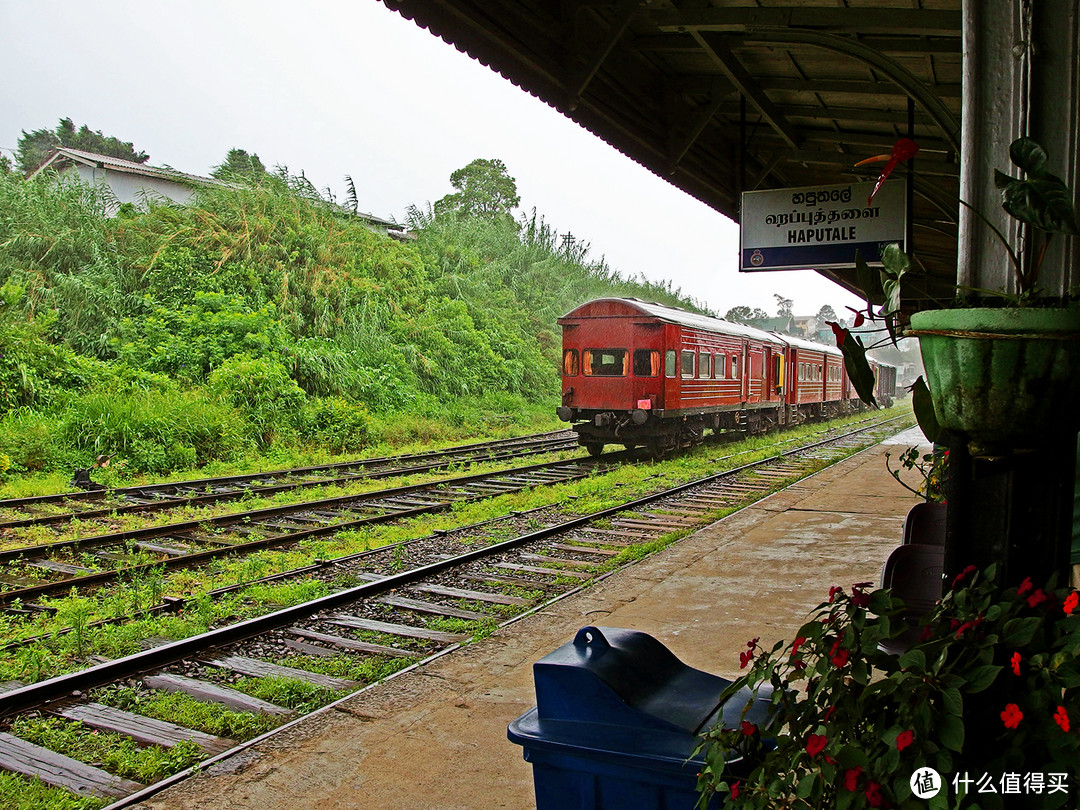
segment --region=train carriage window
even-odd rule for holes
[[[684,349],[681,353],[681,361],[680,365],[681,375],[684,378],[694,378],[695,352]]]
[[[568,349],[564,351],[563,368],[563,372],[565,376],[577,376],[579,372],[579,355],[577,350],[573,349]]]
[[[588,349],[583,352],[583,371],[586,376],[627,376],[629,369],[629,354],[626,349],[606,348],[604,349]]]
[[[659,375],[660,369],[660,352],[657,350],[649,350],[639,349],[634,351],[633,360],[633,372],[635,377],[655,377]]]
[[[677,377],[677,356],[675,350],[668,350],[665,354],[665,376],[670,378]]]
[[[716,354],[714,360],[714,376],[718,379],[724,379],[727,373],[726,364],[727,356],[722,354]]]
[[[706,379],[711,378],[712,374],[712,369],[711,364],[712,358],[710,354],[700,351],[698,359],[698,374],[699,378]]]
[[[740,377],[739,360],[738,356],[731,356],[731,379],[737,379]]]

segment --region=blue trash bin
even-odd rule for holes
[[[585,627],[568,643],[533,664],[537,706],[508,725],[508,739],[524,747],[524,759],[532,764],[537,810],[693,810],[698,799],[696,783],[704,758],[692,756],[701,732],[722,717],[728,725],[738,726],[751,693],[739,693],[721,706],[720,696],[731,682],[685,665],[661,643],[646,633],[626,629]],[[763,698],[750,708],[745,718],[758,724],[766,718],[769,705]],[[739,762],[729,762],[736,775]]]

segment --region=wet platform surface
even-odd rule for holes
[[[900,543],[904,515],[919,500],[888,475],[885,453],[895,458],[907,447],[925,442],[916,427],[701,530],[670,547],[479,641],[359,694],[276,735],[135,806],[165,810],[292,810],[296,808],[439,808],[534,808],[531,766],[522,759],[522,749],[506,740],[506,725],[535,704],[531,663],[573,638],[580,626],[595,625],[630,628],[654,635],[688,665],[729,678],[739,674],[739,654],[754,636],[767,648],[776,640],[791,639],[810,611],[827,598],[830,586],[878,580],[887,554]]]

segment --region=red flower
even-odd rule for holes
[[[1020,664],[1022,659],[1019,652],[1014,652],[1011,658],[1011,665],[1015,676],[1020,676]]]
[[[1026,599],[1027,603],[1029,607],[1034,608],[1043,602],[1047,601],[1048,597],[1040,587]]]
[[[865,317],[862,311],[856,310],[849,306],[844,307],[847,309],[855,316],[853,322],[853,328],[860,328],[865,322]]]
[[[1023,597],[1032,591],[1034,587],[1030,577],[1026,577],[1017,590],[1017,595]]]
[[[740,668],[745,668],[753,659],[755,651],[760,637],[756,637],[747,643],[748,651],[740,653]]]
[[[810,734],[804,748],[811,757],[815,757],[823,751],[827,743],[827,737],[823,735]]]
[[[1064,603],[1063,610],[1067,615],[1071,615],[1074,610],[1080,602],[1080,595],[1075,590],[1069,594]]]
[[[867,206],[870,204],[884,182],[901,162],[908,160],[914,156],[919,150],[918,143],[908,138],[901,138],[894,145],[890,155],[880,155],[860,161],[854,165],[859,166],[874,162],[881,162],[885,160],[886,164],[882,169],[874,189],[867,201]]]
[[[959,574],[955,578],[951,587],[954,589],[968,577],[969,575],[974,573],[977,570],[975,565],[969,565]]]
[[[830,588],[829,595],[829,602],[832,603],[834,602],[836,596],[843,593],[843,588],[839,586],[834,586]]]
[[[837,347],[841,348],[848,334],[848,330],[840,326],[838,323],[830,321],[826,321],[827,325],[832,329]],[[830,596],[830,602],[833,600]]]
[[[914,734],[913,730],[905,730],[898,735],[896,741],[896,746],[898,751],[902,751],[912,743],[914,739]]]
[[[806,642],[806,638],[799,636],[794,640],[791,651],[790,656],[796,656],[801,646]]]
[[[741,781],[736,781],[730,788],[730,797],[733,799],[737,799],[739,795],[740,791]]]
[[[1023,718],[1023,713],[1015,703],[1009,703],[1000,715],[1006,728],[1012,729],[1016,729]]]
[[[883,803],[884,799],[882,794],[880,785],[876,782],[870,781],[864,791],[869,807],[881,807]]]
[[[857,783],[862,771],[861,765],[855,768],[846,770],[843,779],[843,785],[846,790],[853,792],[857,789]]]
[[[862,591],[866,584],[862,583],[853,587],[852,603],[858,608],[865,608],[869,606],[870,600],[870,595]]]
[[[822,718],[822,723],[827,723],[832,717],[836,710],[836,706],[830,706],[826,711]]]
[[[845,666],[849,657],[849,651],[840,647],[841,640],[837,639],[831,649],[829,654],[831,658],[833,665],[839,668]]]
[[[959,626],[956,632],[955,636],[956,640],[961,638],[965,631],[969,629],[975,625],[974,621],[970,621],[964,623]]]
[[[742,721],[741,726],[741,731],[744,736],[752,736],[757,730],[756,725],[747,721]]]
[[[1070,724],[1067,712],[1064,706],[1058,706],[1053,719],[1065,733],[1070,730]]]
[[[932,626],[928,625],[923,628],[918,640],[920,643],[929,640],[933,634],[933,630]]]

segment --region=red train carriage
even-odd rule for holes
[[[846,391],[843,357],[840,349],[784,335],[781,339],[787,344],[788,372],[789,385],[787,395],[788,410],[787,423],[795,423],[814,417],[830,417],[838,415],[848,408],[849,400],[855,395]]]
[[[662,305],[631,299],[597,299],[579,307],[558,320],[563,329],[563,395],[558,417],[574,424],[582,445],[595,455],[608,443],[647,447],[656,455],[701,442],[706,429],[735,429],[755,433],[815,416],[830,415],[849,407],[854,395],[847,384],[839,350]]]
[[[890,364],[870,361],[875,377],[874,395],[878,404],[884,407],[889,407],[900,394],[897,390],[898,367]]]

